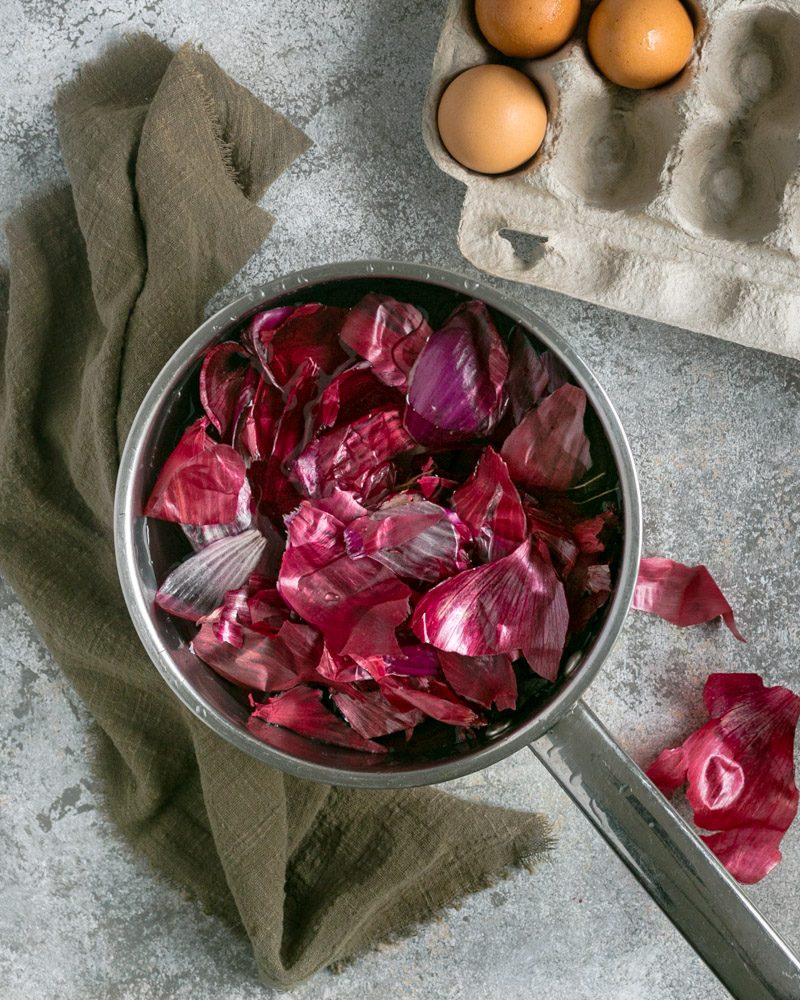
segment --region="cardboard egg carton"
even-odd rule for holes
[[[697,28],[694,58],[681,75],[663,87],[648,91],[625,90],[610,83],[595,69],[585,47],[586,25],[594,4],[585,4],[576,38],[545,60],[508,60],[487,44],[476,26],[472,0],[451,0],[436,56],[424,112],[424,137],[438,167],[467,185],[458,238],[461,251],[475,266],[499,276],[542,286],[610,307],[773,352],[800,358],[800,0],[708,0],[702,5],[688,4]],[[515,65],[538,83],[548,105],[549,124],[544,143],[534,159],[514,172],[494,177],[469,172],[450,157],[439,138],[435,121],[439,97],[450,80],[464,69],[487,61]]]

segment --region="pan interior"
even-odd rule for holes
[[[389,743],[392,753],[376,755],[326,745],[273,726],[264,745],[244,729],[249,714],[246,696],[197,659],[187,647],[195,628],[167,616],[151,602],[158,582],[191,551],[178,525],[135,516],[132,533],[140,606],[148,609],[147,629],[159,648],[155,663],[181,699],[200,716],[250,752],[295,772],[320,777],[324,768],[348,776],[349,783],[373,784],[369,776],[383,775],[380,783],[419,783],[427,770],[451,762],[456,775],[474,769],[467,760],[503,756],[499,745],[519,745],[521,733],[530,733],[532,721],[547,714],[563,695],[596,642],[610,611],[603,608],[580,634],[571,637],[565,651],[560,679],[553,685],[527,670],[518,670],[519,698],[516,711],[495,713],[488,727],[460,739],[453,728],[431,721],[419,727],[408,743],[400,733]],[[201,412],[197,389],[197,372],[203,351],[210,343],[233,337],[246,318],[267,305],[263,300],[230,324],[209,335],[184,367],[175,390],[159,402],[148,424],[135,474],[133,505],[140,512],[160,468],[186,426]],[[416,304],[436,329],[457,305],[475,296],[474,291],[400,277],[370,276],[314,282],[268,300],[268,307],[313,302],[349,307],[369,292],[383,293]],[[593,456],[592,475],[602,473],[600,496],[582,504],[587,517],[597,512],[611,498],[622,514],[623,499],[619,472],[603,425],[590,400],[585,425]],[[502,337],[507,338],[519,320],[489,302],[490,311]],[[553,346],[548,334],[529,321],[522,327],[539,351]],[[621,546],[612,559],[612,580],[619,571]],[[576,384],[585,385],[565,357]]]

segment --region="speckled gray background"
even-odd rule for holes
[[[199,39],[230,73],[305,128],[317,144],[269,192],[265,202],[278,219],[272,237],[235,283],[237,289],[306,264],[364,256],[395,256],[469,271],[454,245],[462,190],[430,163],[420,138],[419,113],[444,5],[426,0],[96,0],[0,0],[0,213],[5,217],[27,196],[63,178],[50,107],[52,88],[124,31],[141,27],[172,43]],[[798,560],[798,463],[800,366],[796,363],[611,313],[535,289],[505,286],[566,334],[598,373],[622,414],[642,476],[646,552],[708,563],[730,597],[749,643],[742,647],[720,626],[681,631],[644,616],[633,616],[588,701],[640,763],[701,721],[700,692],[708,671],[753,669],[800,690],[796,571]],[[6,587],[0,593],[0,994],[13,1000],[265,998],[246,944],[153,875],[118,837],[102,813],[90,773],[88,715],[31,628],[24,611]],[[573,1000],[714,1000],[727,995],[529,753],[521,753],[501,765],[453,784],[453,791],[467,797],[544,810],[556,819],[561,839],[553,860],[532,876],[516,875],[403,942],[367,956],[337,976],[326,972],[292,993],[298,1000],[487,998]],[[792,944],[800,947],[800,822],[786,835],[782,865],[750,894]]]

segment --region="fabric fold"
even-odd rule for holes
[[[96,762],[108,807],[125,836],[166,876],[191,890],[209,909],[246,928],[264,980],[287,988],[327,964],[356,955],[392,934],[403,932],[523,858],[539,858],[549,847],[549,824],[539,816],[467,803],[432,789],[375,792],[328,788],[273,771],[229,745],[182,708],[149,661],[129,620],[117,579],[112,540],[113,499],[119,452],[141,399],[160,368],[200,321],[210,297],[237,273],[268,235],[273,221],[257,204],[266,187],[310,145],[305,135],[227,76],[208,55],[188,45],[175,52],[148,36],[134,36],[112,47],[59,92],[55,103],[59,135],[71,184],[24,206],[9,222],[10,278],[6,324],[0,335],[0,569],[27,608],[38,630],[98,723]]]

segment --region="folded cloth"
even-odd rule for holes
[[[268,235],[273,220],[256,203],[266,188],[310,143],[304,134],[229,78],[208,55],[188,45],[175,52],[147,36],[136,36],[116,45],[57,94],[55,115],[71,184],[23,207],[9,224],[10,269],[8,301],[0,332],[0,569],[22,600],[50,649],[92,712],[99,726],[97,762],[108,807],[123,833],[167,876],[191,890],[207,907],[245,927],[264,981],[286,988],[330,963],[348,958],[415,924],[520,860],[537,858],[549,848],[549,826],[540,816],[468,803],[435,790],[365,791],[321,786],[277,772],[235,749],[182,708],[149,661],[130,623],[118,584],[112,540],[113,498],[119,453],[138,405],[156,373],[201,319],[208,299],[237,272]]]

